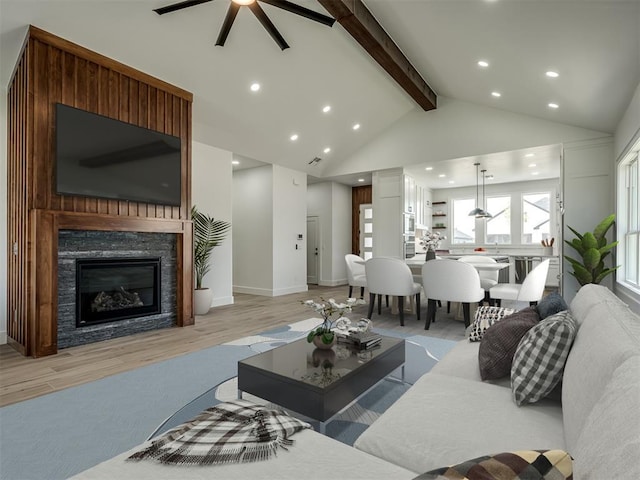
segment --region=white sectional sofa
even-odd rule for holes
[[[546,399],[534,404],[518,407],[512,399],[508,378],[492,383],[481,381],[478,366],[479,343],[461,342],[430,372],[424,375],[357,440],[354,449],[311,431],[304,431],[295,436],[296,444],[287,452],[280,453],[275,460],[250,464],[203,467],[167,467],[148,462],[124,462],[130,451],[84,472],[73,478],[132,478],[141,479],[182,478],[229,478],[315,479],[328,478],[409,479],[432,469],[458,463],[483,455],[516,450],[559,449],[568,451],[574,459],[574,479],[640,479],[640,319],[606,288],[594,285],[581,287],[569,308],[579,327],[564,370],[561,399]]]

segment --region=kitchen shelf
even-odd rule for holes
[[[432,214],[432,217],[445,217],[448,215],[444,214]]]
[[[441,201],[437,202],[432,202],[432,205],[446,205],[447,202],[445,201]]]
[[[448,227],[444,226],[433,226],[432,229],[445,229]]]

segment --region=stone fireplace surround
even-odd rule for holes
[[[59,230],[58,235],[58,322],[57,326],[58,348],[64,348],[86,344],[146,331],[170,327],[176,325],[177,312],[176,293],[176,235],[168,233],[95,231],[77,230]],[[159,257],[161,261],[161,313],[82,327],[76,327],[76,260],[92,258],[139,258],[142,257]]]

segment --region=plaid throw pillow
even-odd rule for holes
[[[476,311],[473,324],[470,326],[469,341],[473,342],[477,342],[481,340],[486,330],[504,317],[513,314],[515,310],[510,308],[490,306],[480,306]]]
[[[511,372],[511,385],[514,401],[519,405],[536,402],[549,394],[562,378],[565,363],[577,330],[577,324],[568,311],[562,311],[541,321],[524,335],[519,344],[514,355]]]
[[[430,471],[418,476],[413,480],[572,480],[572,460],[567,452],[560,450],[531,450],[527,451],[506,452],[488,456],[479,457],[459,464]]]

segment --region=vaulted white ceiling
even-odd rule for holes
[[[237,155],[316,174],[309,161],[320,156],[324,165],[341,162],[418,107],[337,23],[331,29],[266,4],[262,6],[292,48],[282,52],[246,7],[241,9],[224,47],[213,46],[230,0],[214,1],[160,17],[151,10],[169,4],[171,0],[0,0],[0,84],[7,85],[29,23],[193,92],[194,140],[231,151]],[[363,0],[436,94],[612,134],[640,80],[640,2],[619,0],[546,0]],[[325,13],[315,0],[296,0],[297,4]],[[259,93],[248,90],[254,81],[262,84]],[[548,69],[559,72],[558,79],[544,76]],[[488,69],[476,66],[480,58],[489,62]],[[321,113],[324,105],[333,107],[328,114]],[[546,104],[556,102],[560,108],[552,110]],[[293,143],[289,137],[296,132],[300,137]],[[502,93],[499,98],[491,96],[492,90]],[[355,132],[352,127],[356,122],[362,126]]]

